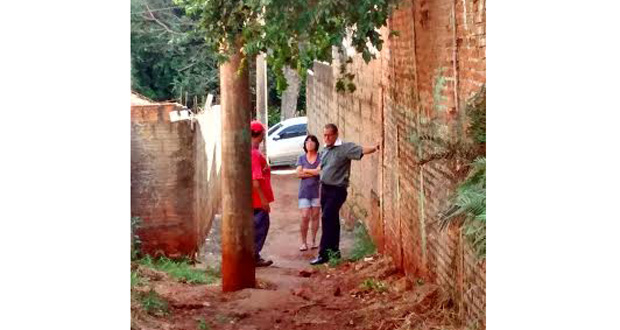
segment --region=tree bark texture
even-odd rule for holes
[[[281,116],[281,120],[292,118],[295,116],[297,109],[297,102],[299,94],[300,86],[300,78],[296,71],[288,67],[284,67],[284,71],[288,86],[282,94]]]
[[[254,234],[251,195],[251,145],[249,125],[251,120],[251,110],[249,77],[247,69],[238,75],[238,71],[242,60],[242,55],[239,51],[241,44],[237,42],[235,46],[235,54],[225,63],[220,66],[220,80],[222,117],[222,166],[221,170],[222,212],[222,225],[221,229],[222,245],[222,288],[224,292],[234,291],[255,286],[254,245]]]

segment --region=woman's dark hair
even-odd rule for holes
[[[308,135],[304,141],[303,146],[304,151],[307,153],[308,151],[306,147],[306,143],[309,139],[310,140],[315,143],[315,151],[319,152],[318,151],[319,147],[319,142],[316,136],[312,135]]]

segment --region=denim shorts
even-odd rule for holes
[[[309,199],[307,198],[300,198],[299,201],[299,208],[301,209],[313,207],[320,207],[320,199],[318,198]]]

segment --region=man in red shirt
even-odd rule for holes
[[[271,183],[271,173],[265,157],[261,153],[259,149],[260,142],[263,142],[265,134],[265,127],[258,121],[252,121],[250,126],[252,147],[251,151],[252,169],[252,198],[254,218],[255,240],[255,263],[256,267],[265,267],[271,265],[273,261],[263,259],[260,255],[263,246],[269,229],[270,221],[269,217],[270,209],[269,203],[273,202],[274,198]]]

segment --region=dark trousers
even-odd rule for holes
[[[323,184],[321,186],[321,197],[322,223],[322,233],[320,245],[319,255],[324,258],[329,258],[328,250],[339,254],[340,226],[340,219],[339,212],[347,197],[347,188]]]
[[[255,250],[255,259],[258,260],[260,259],[260,253],[262,249],[266,239],[269,228],[270,222],[269,213],[261,209],[254,209],[254,222]]]

